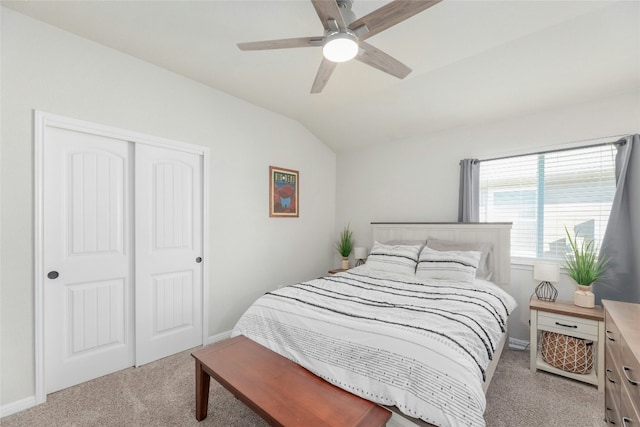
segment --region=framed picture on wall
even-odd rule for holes
[[[298,171],[273,166],[269,166],[269,191],[270,209],[269,213],[270,217],[299,217],[299,175]]]

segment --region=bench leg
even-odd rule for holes
[[[202,364],[197,358],[195,362],[196,386],[196,418],[199,422],[207,417],[209,393],[210,377],[202,368]]]

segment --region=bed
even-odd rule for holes
[[[373,246],[366,264],[341,273],[283,287],[259,298],[243,315],[232,332],[232,336],[243,335],[304,367],[321,378],[356,395],[390,408],[395,412],[388,425],[484,426],[485,393],[507,337],[507,318],[516,306],[515,300],[496,285],[509,282],[509,248],[510,224],[410,223],[372,223]],[[492,281],[475,278],[479,274]]]

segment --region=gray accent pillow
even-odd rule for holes
[[[440,251],[473,251],[480,252],[481,256],[476,274],[476,278],[490,281],[493,273],[493,246],[491,243],[479,242],[474,243],[453,241],[437,239],[428,237],[427,242],[427,247]]]
[[[419,246],[421,251],[424,246],[425,246],[427,242],[426,239],[420,240],[411,240],[396,239],[394,240],[390,240],[382,243],[386,245],[397,246]]]

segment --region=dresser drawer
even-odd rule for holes
[[[611,317],[610,313],[606,310],[605,317],[605,339],[606,347],[612,352],[612,356],[617,360],[615,361],[620,361],[620,355],[621,339],[619,330],[617,326]]]
[[[621,423],[618,405],[619,400],[619,394],[615,397],[615,392],[613,388],[607,383],[605,386],[605,420],[608,425],[613,425],[620,426]]]
[[[610,350],[609,346],[607,346],[605,352],[605,389],[609,396],[617,402],[619,402],[620,397],[622,382],[620,375],[620,362],[615,359]]]
[[[628,392],[632,402],[636,402],[636,411],[640,406],[640,362],[634,356],[624,337],[621,341],[621,356],[619,370],[620,370],[621,380]],[[637,421],[639,427],[640,427],[640,421]]]
[[[598,340],[598,321],[587,319],[567,316],[555,313],[545,312],[538,312],[538,325],[540,329],[548,330],[559,333],[580,338]]]
[[[638,413],[637,400],[635,407],[632,400],[632,399],[623,387],[622,391],[622,395],[620,411],[619,416],[620,416],[621,426],[628,427],[636,427],[640,426],[640,417]]]

